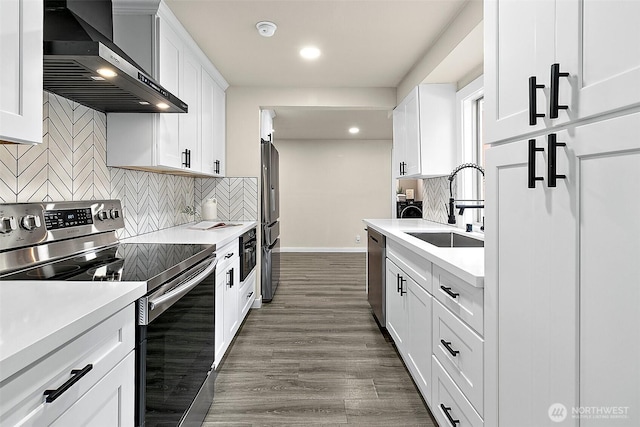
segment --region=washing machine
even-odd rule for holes
[[[423,218],[422,205],[422,201],[410,200],[405,201],[397,201],[397,218]]]

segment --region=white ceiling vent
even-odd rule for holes
[[[256,27],[260,35],[264,37],[269,37],[273,36],[277,28],[276,24],[272,22],[266,21],[261,21],[256,24]]]

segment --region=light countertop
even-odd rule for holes
[[[218,249],[237,238],[245,232],[258,225],[256,221],[220,221],[226,223],[239,225],[206,230],[198,230],[190,228],[197,223],[190,223],[157,231],[128,238],[122,240],[123,243],[154,243],[177,244],[215,244]]]
[[[466,281],[472,285],[478,287],[484,287],[484,248],[440,248],[409,235],[405,232],[421,232],[450,231],[484,240],[484,234],[475,232],[467,233],[458,228],[421,219],[366,219],[362,221],[368,226],[385,235],[387,239],[391,239],[442,268]]]
[[[0,382],[61,346],[135,301],[146,293],[146,282],[74,282],[52,281],[3,281],[0,287]]]

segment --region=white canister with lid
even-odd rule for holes
[[[210,198],[212,199],[207,199],[203,202],[202,207],[202,219],[206,221],[211,221],[217,219],[217,198]]]

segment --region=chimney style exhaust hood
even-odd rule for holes
[[[113,43],[113,21],[111,0],[44,0],[44,89],[94,109],[107,113],[111,112],[130,113],[188,113],[188,105],[165,89]]]

